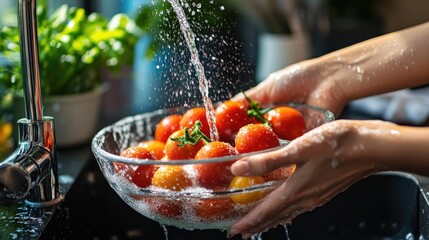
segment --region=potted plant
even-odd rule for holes
[[[103,80],[101,74],[103,70],[119,70],[123,66],[131,66],[134,59],[134,47],[141,35],[142,31],[126,14],[117,14],[108,20],[96,13],[86,14],[84,9],[64,5],[55,10],[52,14],[48,14],[46,1],[40,0],[37,13],[39,42],[39,56],[40,72],[44,110],[45,115],[49,115],[54,117],[57,130],[57,145],[62,146],[68,146],[83,143],[90,139],[98,126],[103,88]],[[0,33],[0,53],[4,56],[15,61],[19,55],[19,45],[18,30],[16,26],[4,26]],[[0,87],[6,88],[18,94],[22,91],[21,64],[14,64],[6,68],[0,66]],[[92,109],[84,109],[91,106]]]

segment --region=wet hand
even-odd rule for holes
[[[366,133],[373,129],[377,130],[386,124],[379,121],[355,121],[341,120],[326,124],[299,137],[283,148],[274,152],[262,154],[244,158],[233,164],[231,168],[233,174],[246,176],[261,175],[280,167],[295,164],[297,168],[290,178],[268,195],[263,201],[244,217],[232,226],[229,233],[233,235],[241,233],[244,238],[248,238],[254,234],[265,231],[280,224],[286,224],[299,214],[313,209],[325,203],[357,181],[371,173],[385,168],[373,161],[372,135]]]
[[[268,76],[265,80],[255,87],[244,93],[251,99],[259,102],[262,104],[266,103],[293,102],[303,103],[324,108],[333,112],[337,117],[346,103],[345,97],[341,95],[342,91],[336,83],[332,76],[334,76],[332,68],[325,68],[321,69],[322,65],[319,59],[312,59],[295,64],[273,73]],[[243,94],[239,94],[232,99],[238,101],[245,101]]]

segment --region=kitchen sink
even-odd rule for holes
[[[360,181],[339,195],[323,206],[298,216],[288,228],[279,227],[262,234],[262,239],[272,240],[279,239],[287,239],[287,232],[290,240],[303,239],[384,239],[429,239],[429,207],[425,192],[421,186],[422,180],[425,185],[427,180],[408,174],[396,172],[372,175]],[[105,180],[95,160],[91,159],[68,192],[62,205],[56,210],[47,226],[44,230],[40,239],[167,239],[166,233],[169,240],[185,240],[200,239],[212,240],[227,239],[226,231],[208,230],[196,230],[192,231],[163,226],[139,214],[122,201]],[[241,239],[238,235],[230,239]]]

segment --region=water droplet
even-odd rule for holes
[[[339,168],[337,167],[341,164],[340,163],[337,159],[333,159],[331,162],[331,167],[334,169]]]

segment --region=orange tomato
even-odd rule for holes
[[[234,177],[229,186],[230,189],[241,189],[245,188],[259,184],[261,184],[265,182],[264,178],[260,176],[245,177],[239,176],[235,176],[237,177]],[[231,196],[231,198],[235,203],[244,204],[255,202],[262,198],[266,195],[266,192],[259,190],[257,191],[252,191],[244,193],[234,194],[236,195]]]
[[[189,177],[186,171],[180,166],[176,166],[170,165],[172,166],[162,166],[157,169],[153,176],[152,181],[153,186],[171,190],[174,191],[180,191],[188,187],[192,187],[192,181]]]

